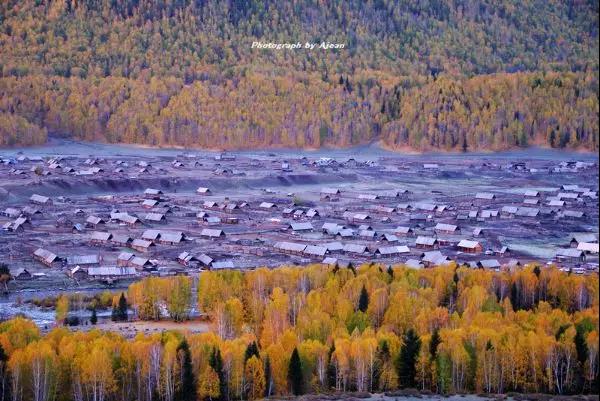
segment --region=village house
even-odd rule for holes
[[[102,258],[98,255],[92,254],[94,255],[80,255],[68,256],[66,262],[68,266],[86,266],[84,267],[91,266],[97,266],[101,264]]]
[[[596,234],[592,233],[576,233],[571,236],[570,242],[570,246],[576,248],[578,247],[579,243],[596,243],[598,242],[598,238]]]
[[[323,244],[321,245],[326,248],[330,253],[337,252],[342,252],[344,248],[343,244],[340,242],[334,241],[336,242],[332,242]]]
[[[31,203],[37,204],[40,205],[50,205],[52,204],[52,200],[48,197],[36,194],[33,194],[29,199]]]
[[[178,263],[184,266],[189,267],[196,267],[196,266],[199,262],[198,258],[189,252],[185,251],[179,254],[177,258]]]
[[[168,221],[167,220],[164,214],[158,213],[148,213],[144,216],[144,220],[147,222],[156,223],[165,223]]]
[[[201,231],[200,236],[207,239],[215,239],[224,238],[226,235],[224,231],[219,229],[212,229],[206,228]]]
[[[298,255],[302,255],[305,249],[306,249],[306,245],[297,243],[287,242],[278,242],[274,244],[274,248],[281,252],[285,254]]]
[[[85,268],[82,267],[78,265],[71,269],[70,268],[68,275],[73,279],[78,281],[82,281],[88,279],[89,276]]]
[[[42,248],[38,248],[33,254],[33,258],[38,261],[49,267],[55,267],[63,261],[55,254]]]
[[[128,266],[134,267],[137,271],[148,271],[153,270],[156,268],[155,267],[148,259],[136,256],[134,256],[129,262]]]
[[[439,246],[438,245],[438,241],[436,238],[423,236],[418,236],[415,243],[416,248],[421,249],[434,249]]]
[[[11,275],[15,280],[24,281],[33,279],[33,276],[27,269],[23,268],[19,268],[12,272]]]
[[[396,228],[394,231],[397,236],[401,236],[405,237],[414,235],[414,232],[412,228],[408,226],[398,226],[400,227],[396,227]]]
[[[162,233],[158,230],[152,229],[148,229],[150,230],[145,230],[142,234],[142,239],[149,241],[156,242],[160,239]]]
[[[560,261],[565,260],[570,261],[574,261],[585,262],[586,256],[584,251],[578,249],[572,248],[561,248],[556,251],[555,258]]]
[[[130,278],[136,276],[136,271],[134,267],[104,266],[102,267],[92,267],[88,268],[88,276],[94,278],[107,280],[108,279]]]
[[[328,252],[327,248],[322,246],[312,245],[307,245],[303,252],[306,255],[310,257],[314,257],[323,258]]]
[[[184,241],[186,237],[184,236],[186,235],[181,232],[168,232],[162,231],[158,240],[159,243],[167,245],[175,245],[179,244],[183,241]]]
[[[271,209],[276,209],[277,207],[274,203],[266,202],[262,202],[259,204],[259,208],[262,209],[270,210]]]
[[[108,243],[111,239],[112,238],[112,234],[107,232],[93,231],[90,235],[90,243],[95,244],[104,244]]]
[[[421,261],[426,267],[446,265],[450,262],[450,259],[439,251],[428,251],[430,252],[425,252],[421,254]]]
[[[471,253],[480,253],[483,251],[483,247],[480,242],[469,240],[463,239],[457,244],[457,248],[462,252]]]
[[[406,246],[387,246],[385,247],[378,247],[374,252],[376,257],[389,257],[396,256],[402,254],[409,253],[410,251],[408,247]]]
[[[199,187],[196,189],[196,193],[200,195],[211,195],[212,193],[210,189],[206,187]]]
[[[116,246],[125,247],[129,247],[133,240],[133,238],[126,234],[113,234],[111,239],[111,243]]]
[[[363,255],[368,252],[368,248],[364,245],[358,244],[345,244],[343,250],[344,253],[347,253],[359,255]]]
[[[147,188],[144,192],[144,197],[148,199],[160,200],[162,194],[164,193],[160,190],[151,188]]]
[[[131,244],[131,248],[140,252],[147,252],[149,251],[151,247],[155,246],[155,244],[151,241],[150,241],[143,239],[134,239]]]
[[[484,269],[500,269],[501,265],[498,260],[494,259],[486,259],[484,260],[480,260],[477,264],[478,267]]]
[[[290,229],[295,232],[300,232],[313,231],[314,229],[311,223],[309,222],[302,222],[300,223],[292,223],[288,225],[288,229]]]
[[[157,200],[153,199],[145,199],[142,203],[141,205],[142,207],[147,209],[151,209],[158,205],[159,202]]]
[[[597,255],[599,252],[599,245],[598,243],[594,243],[580,242],[577,247],[576,249],[580,251],[582,251],[586,254],[592,254]]]
[[[393,243],[399,242],[399,238],[395,235],[387,233],[383,233],[385,234],[381,235],[380,239],[382,242]]]
[[[311,219],[314,218],[320,217],[320,216],[319,212],[315,209],[311,209],[313,208],[306,210],[306,217]]]
[[[460,229],[459,227],[455,225],[443,223],[437,223],[435,227],[434,226],[434,230],[436,233],[447,234],[453,234],[461,230]]]
[[[21,211],[15,208],[9,207],[0,213],[3,215],[3,216],[11,218],[16,218],[20,216],[21,215]]]
[[[339,189],[333,188],[329,188],[325,187],[327,188],[322,188],[320,192],[320,199],[323,201],[334,201],[339,200],[340,196],[341,196],[341,192]]]
[[[125,266],[129,266],[129,262],[132,260],[135,255],[133,253],[129,252],[122,252],[118,255],[117,260],[117,265],[120,266],[124,267]]]

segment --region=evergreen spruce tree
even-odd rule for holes
[[[219,347],[218,349],[216,346],[212,351],[209,360],[209,364],[212,369],[216,372],[219,378],[220,384],[220,395],[217,399],[221,400],[226,398],[226,394],[228,393],[227,384],[223,367],[223,362]]]
[[[264,396],[266,397],[270,397],[273,393],[273,384],[272,369],[271,365],[270,358],[267,356],[265,360],[264,370],[265,382],[265,391]]]
[[[329,351],[328,356],[328,362],[326,374],[327,378],[327,384],[329,388],[334,388],[336,387],[336,383],[337,375],[335,362],[334,364],[332,360],[335,350],[335,346],[336,345],[332,344]]]
[[[128,312],[127,301],[123,292],[121,295],[118,302],[118,320],[123,321],[127,321],[128,319]]]
[[[256,356],[259,360],[260,359],[260,355],[258,347],[256,341],[254,341],[248,345],[245,352],[244,359],[244,365],[252,356]]]
[[[90,323],[93,325],[96,325],[98,321],[96,309],[96,307],[93,307],[92,312],[90,319]]]
[[[436,328],[432,334],[432,335],[429,346],[430,359],[431,361],[435,360],[435,359],[437,355],[437,349],[441,342],[441,338],[439,334],[439,330]]]
[[[304,379],[303,374],[302,365],[299,354],[297,348],[294,348],[290,359],[288,371],[288,380],[291,390],[294,395],[299,395],[303,394],[304,390]]]
[[[11,399],[10,389],[11,390],[9,373],[7,365],[9,358],[4,349],[0,344],[0,401],[6,401]]]
[[[399,353],[397,363],[397,368],[400,386],[402,388],[414,388],[416,384],[415,380],[416,372],[416,362],[420,349],[421,343],[420,339],[413,329],[409,329],[404,336],[404,340]]]
[[[184,338],[179,345],[177,349],[177,353],[180,357],[181,365],[181,382],[177,389],[174,397],[174,401],[196,401],[196,387],[191,359],[191,353],[186,339]]]
[[[360,294],[359,298],[358,309],[362,312],[366,312],[368,308],[369,304],[369,295],[364,285],[363,284]]]

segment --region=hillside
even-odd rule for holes
[[[0,145],[33,144],[45,141],[46,132],[81,139],[167,146],[180,145],[212,148],[345,146],[377,140],[392,149],[495,150],[531,144],[559,147],[598,149],[598,1],[536,1],[514,2],[433,0],[429,1],[261,1],[237,0],[228,2],[163,0],[93,1],[65,1],[13,0],[0,3]],[[330,42],[347,44],[342,50],[252,50],[252,41],[281,42]]]

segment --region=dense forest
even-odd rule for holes
[[[129,340],[114,333],[96,331],[84,332],[58,328],[43,336],[33,323],[19,318],[0,324],[0,369],[2,400],[93,400],[146,401],[259,399],[266,396],[341,391],[375,392],[411,388],[443,394],[458,392],[503,393],[514,391],[559,393],[598,392],[599,310],[598,275],[578,276],[547,267],[528,266],[511,273],[448,267],[420,270],[371,264],[353,268],[328,268],[321,265],[259,269],[248,272],[232,271],[204,272],[200,278],[198,300],[201,310],[210,316],[212,331],[198,334],[176,332],[148,335],[140,334]],[[190,278],[185,277],[148,278],[131,286],[126,294],[114,295],[113,320],[127,320],[127,305],[135,318],[185,320],[192,302]],[[67,315],[69,304],[63,296],[56,304],[58,322]]]
[[[598,149],[598,1],[460,1],[440,0],[418,1],[379,0],[363,1],[269,1],[93,0],[7,0],[0,3],[0,146],[44,143],[47,133],[81,139],[169,146],[193,146],[209,148],[348,146],[377,140],[391,149],[494,150],[530,145]],[[252,41],[345,43],[344,50],[252,50]]]

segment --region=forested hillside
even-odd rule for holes
[[[0,145],[43,143],[46,132],[76,138],[166,146],[181,145],[213,148],[346,146],[380,139],[390,149],[449,150],[502,149],[531,144],[558,147],[598,149],[598,1],[388,1],[252,1],[108,0],[80,1],[7,0],[0,3]],[[252,50],[252,41],[345,43],[346,48],[337,50]]]

